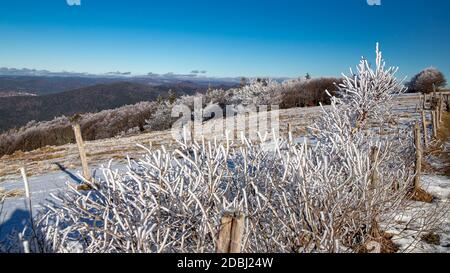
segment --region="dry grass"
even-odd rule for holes
[[[422,160],[422,172],[424,173],[433,174],[437,172],[439,170],[433,166],[425,160]]]
[[[38,149],[43,152],[60,152],[65,150],[65,149],[59,146],[60,147],[51,146],[48,146]]]
[[[100,157],[105,156],[109,157],[114,156],[119,156],[119,158],[124,158],[126,154],[128,154],[136,151],[136,147],[126,147],[122,149],[116,149],[104,150],[100,151],[88,152],[86,155],[89,157]],[[156,146],[155,144],[154,147]]]
[[[431,143],[430,147],[423,153],[427,156],[436,156],[444,163],[444,167],[440,168],[437,168],[433,166],[425,160],[422,161],[422,171],[428,173],[439,173],[444,174],[450,177],[450,153],[444,150],[443,144],[450,138],[450,114],[447,112],[443,112],[442,117],[442,122],[438,131],[438,139]],[[429,203],[433,202],[434,198],[431,194],[420,188],[413,188],[409,194],[409,198],[414,201]]]
[[[393,236],[394,235],[385,232],[381,232],[379,236],[375,238],[371,238],[370,242],[375,242],[380,244],[381,248],[380,253],[394,253],[398,252],[399,248],[392,240]],[[366,244],[357,245],[354,249],[356,253],[372,253],[374,249],[368,249],[370,248]]]
[[[427,203],[432,203],[434,199],[434,197],[430,194],[424,190],[420,188],[415,188],[409,192],[409,199],[413,201],[415,201]]]
[[[438,247],[441,243],[441,239],[439,235],[435,233],[431,232],[430,233],[424,234],[421,238],[421,240],[427,243],[433,245],[437,245]]]
[[[424,159],[422,162],[422,170],[427,173],[437,174],[435,173],[444,174],[448,177],[450,177],[450,152],[444,149],[444,145],[450,138],[450,113],[446,112],[443,112],[442,122],[438,131],[438,139],[431,142],[429,147],[424,151],[424,157],[432,156],[436,157],[442,162],[444,166],[440,168],[436,168],[426,161]]]
[[[64,152],[66,148],[62,147],[46,146],[47,147],[40,148],[33,151],[25,152],[19,150],[10,155],[3,155],[1,158],[4,160],[22,160],[25,158],[29,158],[34,161],[38,161],[42,160],[51,159],[57,157],[61,157],[64,155],[62,154],[57,155],[59,156],[54,155],[57,153]]]
[[[411,113],[402,113],[397,117],[402,118],[411,118],[412,117]]]
[[[438,138],[440,142],[445,143],[450,137],[450,113],[446,112],[444,112],[442,116],[443,121],[440,128],[439,129],[438,134]],[[440,170],[440,171],[448,177],[450,177],[450,152],[448,151],[442,151],[440,155],[440,159],[444,162],[445,162],[445,167]]]
[[[56,159],[61,158],[65,156],[66,155],[61,153],[59,154],[49,153],[51,154],[43,154],[35,156],[29,159],[32,161],[37,162],[48,160]]]
[[[24,192],[25,191],[17,189],[13,190],[7,191],[3,189],[0,188],[0,202],[4,201],[7,198],[18,197],[23,196]]]

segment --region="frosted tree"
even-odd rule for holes
[[[341,193],[350,197],[348,207],[354,207],[354,219],[351,223],[355,231],[360,227],[359,233],[369,236],[379,236],[379,216],[388,215],[398,209],[411,185],[413,148],[411,144],[411,137],[408,131],[397,131],[388,133],[383,136],[378,133],[385,130],[392,121],[392,105],[393,97],[406,91],[402,83],[395,78],[398,68],[392,67],[386,69],[377,43],[376,54],[376,68],[371,68],[367,60],[362,59],[355,72],[350,69],[350,76],[343,75],[344,81],[339,86],[337,97],[333,97],[331,106],[325,110],[321,119],[312,128],[312,133],[317,141],[320,152],[334,168],[346,169],[346,175],[342,185],[336,185],[336,188],[348,186],[347,193]],[[376,182],[373,175],[377,176]],[[396,187],[396,191],[391,190]]]
[[[435,68],[431,67],[425,69],[413,77],[409,83],[408,82],[408,87],[411,92],[415,92],[430,93],[439,88],[446,86],[447,82],[443,73]]]

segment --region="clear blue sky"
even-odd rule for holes
[[[30,68],[98,73],[113,71],[130,71],[134,73],[188,73],[192,70],[206,70],[210,76],[299,76],[308,72],[314,76],[325,76],[338,75],[357,63],[362,55],[372,58],[375,44],[379,40],[389,64],[400,66],[401,74],[409,76],[428,66],[434,66],[442,70],[450,79],[450,0],[381,0],[381,6],[369,6],[365,0],[298,0],[294,1],[240,0],[167,0],[163,1],[103,0],[81,0],[81,6],[69,6],[65,0],[4,0],[0,4],[0,67]]]

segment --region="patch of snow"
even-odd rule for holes
[[[434,175],[425,175],[421,177],[421,183],[424,190],[436,197],[443,200],[449,202],[450,198],[450,179],[444,176]]]

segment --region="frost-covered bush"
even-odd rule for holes
[[[188,95],[180,97],[175,103],[175,105],[183,105],[187,106],[191,109],[194,109],[194,99],[202,99],[202,107],[205,107],[210,104],[217,104],[225,110],[226,105],[234,106],[241,105],[279,105],[281,102],[281,97],[284,92],[282,84],[270,79],[263,80],[259,79],[250,79],[248,83],[238,88],[233,88],[226,90],[217,89],[213,90],[209,90],[206,94],[202,94],[198,93],[194,95]]]
[[[219,105],[221,108],[225,108],[225,106],[229,104],[232,100],[233,93],[232,91],[233,89],[229,90],[215,89],[209,91],[205,94],[206,100],[208,103],[215,104]]]
[[[69,120],[64,115],[48,122],[41,122],[31,121],[26,125],[18,129],[12,129],[0,135],[0,156],[6,154],[11,154],[18,150],[27,151],[32,150],[49,145],[60,145],[74,141],[74,137],[71,129]]]
[[[133,105],[127,105],[116,109],[106,110],[96,113],[86,113],[81,115],[80,124],[84,140],[93,140],[113,137],[118,135],[131,129],[136,129],[141,132],[145,130],[146,120],[151,119],[160,113],[160,106],[155,102],[143,102]],[[13,129],[0,135],[0,155],[9,154],[13,153],[18,150],[27,151],[32,150],[49,145],[61,145],[75,142],[73,131],[68,117],[58,117],[51,121],[41,122],[30,121],[26,126],[17,129]],[[161,128],[152,127],[152,129],[160,130]],[[169,127],[165,126],[164,128],[171,128],[169,123]]]
[[[177,98],[173,96],[170,100],[164,101],[161,96],[157,102],[143,102],[132,105],[127,105],[114,109],[106,110],[96,113],[85,113],[81,115],[80,123],[84,140],[95,140],[142,132],[149,130],[153,131],[169,129],[177,119],[171,116],[171,112],[174,105],[185,105],[194,110],[194,99],[201,97],[203,109],[212,104],[220,106],[223,110],[223,117],[226,113],[226,105],[233,105],[256,106],[265,105],[269,106],[278,105],[284,108],[311,106],[316,106],[320,103],[329,104],[330,99],[324,90],[328,89],[333,94],[334,84],[340,82],[332,78],[319,78],[316,79],[288,80],[282,83],[277,82],[270,79],[253,79],[241,87],[224,90],[209,90],[204,94],[187,95]],[[62,116],[49,121],[39,122],[32,121],[20,128],[10,130],[0,135],[0,155],[11,154],[18,150],[27,151],[37,149],[49,145],[61,145],[75,142],[69,118]]]
[[[434,91],[434,88],[438,89],[446,86],[447,82],[443,73],[435,68],[431,67],[425,69],[416,75],[412,78],[408,85],[409,92],[415,92],[430,93]]]
[[[152,131],[156,131],[165,130],[171,128],[172,124],[178,119],[173,117],[172,116],[172,109],[173,105],[166,101],[167,102],[162,102],[157,105],[157,110],[153,112],[149,118],[145,120],[146,124],[145,128]]]
[[[318,106],[320,103],[325,104],[330,104],[330,98],[326,90],[333,94],[336,89],[336,85],[340,83],[342,79],[334,78],[301,78],[284,81],[280,83],[269,79],[265,80],[253,79],[247,84],[237,89],[231,89],[226,92],[231,93],[231,97],[228,101],[236,105],[242,104],[245,105],[278,105],[284,109],[300,107]]]
[[[156,102],[142,102],[132,105],[128,105],[118,108],[110,110],[106,110],[96,113],[83,115],[80,121],[80,125],[82,130],[83,136],[86,140],[92,140],[113,137],[121,133],[130,129],[136,128],[141,132],[145,130],[146,120],[152,117],[157,112],[159,107]]]
[[[281,102],[282,89],[282,85],[279,83],[270,79],[265,80],[257,79],[251,79],[250,83],[238,89],[233,90],[233,96],[231,100],[231,104],[238,105],[240,104],[245,105],[279,105]]]
[[[332,96],[337,89],[337,85],[342,82],[342,79],[334,78],[314,78],[316,79],[308,78],[302,78],[284,82],[282,86],[282,99],[281,103],[280,108],[285,109],[296,107],[302,107],[317,106],[321,103],[322,104],[327,104],[327,105],[331,103],[329,93],[328,95],[326,91],[327,89]]]
[[[372,69],[365,60],[361,61],[355,76],[345,78],[339,89],[339,98],[333,96],[331,107],[323,110],[322,118],[311,127],[310,141],[295,144],[291,139],[274,139],[269,144],[263,135],[255,144],[243,137],[238,145],[227,140],[223,143],[203,141],[192,145],[183,141],[175,152],[166,151],[164,147],[154,150],[144,147],[147,154],[137,161],[130,160],[126,171],[112,170],[109,165],[103,169],[103,178],[92,185],[93,189],[88,191],[69,190],[54,197],[54,203],[49,203],[38,221],[39,241],[46,252],[215,252],[220,219],[224,211],[241,211],[246,215],[245,228],[242,248],[244,252],[358,252],[367,241],[380,239],[380,223],[388,229],[393,215],[401,205],[407,188],[411,185],[413,149],[409,133],[403,132],[381,136],[371,124],[375,121],[379,128],[387,127],[389,103],[393,95],[405,90],[394,76],[396,69],[385,69],[377,47],[376,69]]]

